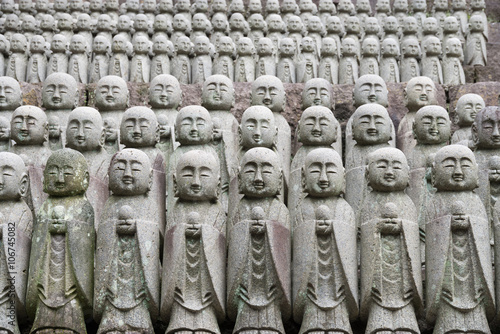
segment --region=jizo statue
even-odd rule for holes
[[[356,41],[354,39],[347,37],[342,40],[341,51],[342,56],[341,56],[339,64],[339,84],[354,84],[359,75],[359,69],[358,58],[359,50],[357,47]]]
[[[247,37],[241,37],[236,44],[236,52],[237,54],[234,67],[235,74],[234,75],[234,82],[250,82],[254,81],[255,77],[255,59],[256,53],[255,48],[251,39]]]
[[[55,151],[63,148],[64,146],[64,138],[62,135],[62,126],[61,126],[59,118],[56,116],[52,116],[48,117],[48,130],[49,128],[48,142],[49,148],[53,151]]]
[[[359,76],[368,75],[380,75],[379,66],[380,48],[378,39],[368,37],[363,40],[361,48],[361,56],[359,70]]]
[[[182,91],[179,82],[174,76],[167,74],[163,74],[155,77],[151,82],[149,88],[149,103],[151,106],[157,117],[165,114],[172,129],[172,136],[173,134],[173,130],[179,107],[182,102]],[[175,141],[175,137],[171,138]]]
[[[128,106],[129,100],[129,93],[126,81],[120,77],[112,75],[108,75],[100,79],[95,89],[95,107],[100,112],[103,117],[113,117],[119,122],[121,122],[121,118],[123,113]]]
[[[416,18],[412,16],[408,16],[403,19],[402,27],[402,31],[401,42],[408,38],[415,38],[419,40],[420,41],[419,27],[418,26]]]
[[[423,48],[424,52],[421,63],[422,67],[422,75],[430,78],[436,83],[443,84],[443,72],[441,64],[440,57],[442,53],[442,45],[440,40],[437,37],[433,36],[426,39],[427,40],[423,43]]]
[[[22,95],[20,85],[18,81],[11,77],[7,76],[0,76],[0,115],[6,117],[10,121],[12,114],[16,108],[20,106],[22,102]]]
[[[262,37],[257,44],[257,53],[258,57],[256,67],[256,71],[255,76],[258,77],[262,75],[269,75],[276,76],[276,51],[273,44],[272,40],[266,37]]]
[[[284,83],[296,83],[296,57],[295,59],[296,51],[296,47],[293,39],[289,38],[281,38],[278,53],[278,61],[276,71],[276,76]]]
[[[207,36],[203,35],[195,38],[193,52],[194,50],[194,56],[192,60],[191,66],[192,70],[191,75],[191,83],[195,84],[198,83],[203,83],[208,77],[212,75],[212,53],[213,46]]]
[[[6,66],[5,75],[13,78],[19,81],[25,81],[26,77],[26,73],[28,60],[26,52],[28,45],[27,39],[24,35],[17,33],[12,35],[10,42],[10,55]]]
[[[108,74],[108,69],[110,61],[110,57],[111,45],[109,41],[105,37],[101,36],[96,36],[93,42],[93,56],[92,60],[90,64],[89,73],[89,83],[97,83],[100,79]]]
[[[171,66],[171,74],[177,78],[180,83],[185,84],[189,84],[191,79],[191,65],[189,57],[192,51],[193,46],[188,36],[180,36],[174,44],[175,49],[175,53],[172,59]]]
[[[464,70],[462,65],[464,57],[461,41],[457,38],[450,38],[446,40],[444,45],[445,49],[445,54],[442,61],[443,77],[443,83],[446,85],[460,85],[466,83]]]
[[[49,196],[36,215],[37,223],[34,228],[32,249],[26,303],[28,315],[33,321],[32,333],[49,330],[57,330],[86,333],[85,320],[91,318],[93,303],[93,285],[95,232],[94,227],[94,210],[85,195],[89,182],[89,174],[86,161],[82,154],[70,149],[64,149],[53,153],[48,160],[44,173],[44,190]]]
[[[486,66],[487,62],[487,55],[486,44],[488,39],[484,29],[486,25],[482,17],[478,15],[473,15],[469,20],[469,31],[466,37],[465,58],[465,65],[477,65]]]
[[[28,60],[26,77],[26,81],[30,83],[39,83],[44,81],[46,76],[47,68],[47,58],[45,54],[46,50],[46,45],[45,40],[41,35],[36,35],[31,38],[29,50],[30,55]]]
[[[68,48],[68,42],[65,36],[61,34],[57,34],[53,36],[50,49],[51,49],[52,53],[48,61],[47,68],[47,76],[53,73],[67,73],[68,67],[68,61],[69,59],[67,54]]]
[[[400,57],[399,43],[395,39],[387,38],[382,41],[381,46],[380,74],[386,83],[396,83],[400,82],[400,71],[399,64],[398,60]]]
[[[356,247],[357,232],[353,210],[341,196],[344,190],[345,182],[341,157],[329,148],[317,148],[308,153],[303,161],[302,173],[304,178],[303,191],[306,195],[292,218],[294,230],[293,237],[293,284],[294,320],[302,325],[299,333],[317,332],[352,332],[350,321],[356,319],[358,312],[358,293],[357,268]]]
[[[88,84],[88,70],[89,62],[87,54],[87,44],[83,36],[76,34],[71,39],[69,49],[71,51],[71,55],[69,59],[68,68],[68,74],[74,77],[77,82],[78,83]]]
[[[153,80],[156,76],[164,74],[170,74],[171,70],[170,69],[170,57],[173,56],[173,50],[174,48],[172,42],[168,40],[167,36],[162,36],[160,35],[153,38],[152,50],[154,55],[151,61],[151,69],[150,80]]]
[[[471,127],[474,121],[477,114],[485,107],[485,103],[483,99],[480,95],[476,94],[466,94],[461,96],[458,100],[456,104],[455,111],[456,115],[454,119],[454,123],[458,125],[459,127],[453,134],[451,141],[452,144],[458,143],[463,141],[467,141],[471,139]]]
[[[133,39],[133,47],[134,55],[130,63],[130,81],[138,83],[147,83],[150,81],[151,61],[149,54],[151,47],[151,43],[147,37],[143,36],[138,36]]]
[[[400,78],[402,82],[408,82],[413,78],[417,77],[421,75],[421,71],[419,61],[421,54],[420,44],[416,38],[408,38],[401,42]]]
[[[231,38],[227,36],[221,36],[216,47],[217,52],[215,57],[213,61],[212,72],[215,75],[223,75],[229,78],[230,80],[234,79],[234,58],[236,47]]]
[[[108,74],[119,77],[128,82],[129,78],[130,62],[128,57],[128,53],[132,48],[131,43],[124,37],[120,35],[117,35],[113,37],[111,46],[112,54],[109,60],[108,70]]]

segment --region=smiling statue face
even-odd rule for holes
[[[47,77],[43,84],[42,93],[42,100],[44,108],[51,110],[57,110],[70,109],[74,107],[77,99],[77,84],[75,79],[71,75],[64,73],[53,73]]]
[[[262,147],[266,147],[271,148],[274,143],[277,134],[277,130],[273,114],[267,107],[259,106],[254,106],[249,108],[243,113],[240,127],[241,135],[241,146],[245,148]]]
[[[102,140],[104,135],[102,119],[100,114],[96,109],[88,107],[78,107],[71,112],[69,116],[66,134],[67,147],[83,152],[87,151],[96,150],[100,148],[102,144]]]
[[[116,195],[123,195],[128,196],[145,194],[149,190],[152,172],[151,164],[147,155],[142,151],[134,149],[123,149],[114,156],[110,164],[109,171],[109,189]]]
[[[46,141],[47,133],[47,118],[44,111],[37,107],[33,106],[20,106],[13,112],[11,123],[11,135],[13,140],[19,145],[40,145]]]
[[[409,81],[405,90],[405,96],[407,108],[411,111],[416,111],[422,107],[429,105],[437,105],[436,88],[434,83],[431,78],[425,77],[417,77],[413,78]]]
[[[4,201],[9,200],[15,200],[20,198],[21,194],[25,194],[28,184],[27,169],[22,159],[18,155],[8,152],[0,152],[0,200]]]
[[[374,104],[367,104],[369,105],[364,105],[358,108],[353,115],[353,121],[352,125],[353,129],[353,137],[356,141],[357,145],[373,145],[387,143],[391,138],[391,125],[390,127],[391,120],[386,108],[382,106]]]
[[[491,149],[496,149],[500,148],[500,107],[490,106],[482,109],[477,115],[471,129],[472,133],[472,137],[478,147],[478,148]]]
[[[281,182],[282,174],[279,159],[275,152],[266,148],[259,147],[257,148],[253,148],[246,152],[242,158],[240,163],[239,180],[240,193],[244,194],[246,197],[255,198],[261,198],[274,196],[278,194],[281,188]]]
[[[219,164],[215,156],[205,151],[197,150],[192,150],[182,155],[177,164],[175,178],[176,194],[180,199],[190,201],[200,201],[213,200],[217,199],[219,183]]]
[[[383,192],[402,191],[407,187],[409,180],[409,167],[405,155],[399,150],[395,148],[383,148],[369,154],[367,161],[367,172],[366,176],[369,183],[373,190]]]
[[[462,96],[457,102],[455,111],[456,111],[458,118],[458,122],[460,126],[470,126],[474,121],[477,114],[485,107],[485,103],[483,99],[480,95],[476,94],[466,94]]]
[[[384,80],[380,76],[374,75],[365,75],[360,77],[356,80],[353,92],[354,107],[359,107],[363,105],[373,103],[381,105],[387,108],[388,102],[388,92],[387,87]]]
[[[478,177],[478,167],[473,152],[465,146],[461,145],[449,145],[440,149],[436,154],[433,166],[433,185],[439,191],[471,191],[477,187]]]
[[[158,126],[156,116],[152,110],[146,107],[132,107],[125,112],[122,119],[120,130],[120,141],[127,147],[137,148],[144,147],[153,147],[157,141],[156,135]]]
[[[270,109],[274,112],[280,112],[284,110],[285,104],[285,92],[283,84],[277,77],[268,75],[258,77],[252,84],[251,103],[253,105],[261,105],[265,106]]]
[[[311,79],[306,82],[302,95],[302,108],[305,109],[311,106],[323,106],[327,108],[332,109],[332,100],[333,90],[331,84],[327,80],[319,78],[314,78],[316,79]]]
[[[305,145],[330,145],[337,140],[337,129],[338,123],[330,109],[320,106],[314,106],[306,109],[303,113],[300,120],[298,130],[298,140]]]
[[[149,102],[153,108],[164,109],[177,109],[177,108],[181,102],[181,96],[182,92],[178,80],[174,76],[166,74],[162,74],[155,77],[151,82],[149,90]]]
[[[214,75],[207,78],[204,83],[202,91],[202,105],[209,110],[219,110],[230,111],[235,102],[235,93],[232,81],[224,75]]]
[[[20,106],[22,98],[21,95],[21,89],[18,81],[10,77],[5,77],[0,77],[0,110],[13,110]]]
[[[209,143],[212,138],[213,130],[213,124],[209,112],[204,107],[198,106],[189,106],[181,109],[176,117],[175,134],[177,141],[182,145],[200,145]]]
[[[323,148],[318,148],[307,154],[303,169],[303,179],[304,191],[313,197],[325,197],[338,196],[343,192],[345,183],[344,178],[344,170],[340,156],[333,149]]]
[[[128,101],[129,94],[127,85],[125,81],[121,77],[115,76],[105,76],[99,80],[95,92],[95,104],[97,109],[101,111],[122,110],[126,109]]]
[[[417,141],[420,144],[430,145],[447,143],[451,135],[451,124],[447,110],[439,106],[427,106],[420,109],[415,116],[414,131]]]
[[[52,153],[47,162],[44,172],[43,179],[45,192],[52,196],[68,196],[81,195],[87,191],[89,179],[88,166],[84,157],[80,152],[67,148]]]

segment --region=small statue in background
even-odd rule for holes
[[[248,24],[246,21],[244,16],[240,13],[233,13],[229,19],[229,26],[230,30],[229,37],[231,37],[233,41],[237,44],[240,38],[246,36],[248,32]]]
[[[436,83],[443,84],[443,73],[441,63],[439,58],[442,54],[442,50],[441,41],[436,37],[429,37],[423,44],[424,54],[422,58],[421,64],[422,70],[422,76],[428,77]]]
[[[401,44],[401,49],[402,57],[400,63],[401,82],[408,82],[413,78],[417,77],[421,75],[420,71],[420,67],[419,60],[421,56],[421,52],[420,45],[417,39],[413,38],[409,38],[404,40]]]
[[[15,14],[9,14],[5,16],[5,20],[3,25],[4,31],[3,35],[10,41],[12,38],[12,36],[20,31],[20,22],[19,17]]]
[[[423,23],[422,32],[421,42],[423,46],[424,45],[429,37],[438,37],[438,39],[442,40],[443,36],[439,28],[438,21],[433,17],[426,17]]]
[[[342,40],[341,51],[342,55],[340,59],[339,66],[339,84],[354,84],[359,75],[358,71],[358,56],[359,50],[356,49],[356,42],[351,38],[345,38]]]
[[[220,38],[223,36],[227,36],[229,32],[229,23],[228,21],[225,13],[218,13],[213,16],[211,21],[212,27],[213,29],[210,37],[211,43],[217,46]],[[224,1],[225,4],[225,0],[220,0]]]
[[[192,58],[191,71],[192,74],[191,81],[192,84],[203,83],[212,73],[212,62],[213,46],[207,36],[198,36],[195,40],[193,49],[194,53],[194,57]]]
[[[485,103],[483,99],[480,95],[476,94],[465,94],[460,97],[456,103],[454,123],[460,127],[453,134],[451,141],[452,144],[456,144],[463,141],[467,141],[471,140],[471,127],[474,122],[476,115],[485,107]]]
[[[407,16],[409,17],[405,17],[402,24],[402,28],[401,43],[410,38],[419,40],[420,42],[419,29],[416,18],[412,16]]]
[[[30,44],[32,38],[36,35],[37,35],[38,29],[38,25],[35,19],[32,15],[25,15],[22,21],[21,29],[23,34],[24,34]]]
[[[447,39],[452,38],[457,38],[461,41],[462,45],[465,45],[465,40],[460,30],[459,22],[455,16],[449,16],[444,20],[443,27],[443,45],[447,45],[446,44]]]
[[[57,21],[57,27],[58,33],[64,35],[68,41],[72,41],[71,40],[74,34],[73,29],[73,20],[70,14],[66,13],[62,13]]]
[[[171,68],[170,59],[173,55],[174,49],[172,42],[168,40],[166,36],[159,35],[153,38],[152,50],[154,55],[151,61],[151,70],[150,79],[153,80],[156,76],[164,74],[170,74]]]
[[[296,65],[295,58],[296,50],[294,41],[290,38],[283,38],[280,42],[279,50],[278,54],[279,56],[279,60],[277,64],[276,72],[276,76],[284,83],[296,83]],[[289,19],[292,20],[292,18]]]
[[[470,2],[470,13],[469,24],[470,22],[470,18],[471,18],[476,15],[480,16],[482,18],[484,25],[484,35],[487,39],[489,35],[488,33],[489,29],[488,25],[488,21],[486,13],[486,4],[484,0],[474,0]]]
[[[105,131],[105,135],[104,148],[108,154],[108,155],[113,156],[116,152],[120,151],[121,146],[119,140],[119,126],[115,120],[109,117],[103,119],[103,124]]]
[[[197,37],[203,36],[207,37],[207,34],[209,34],[211,30],[211,25],[209,20],[206,15],[207,14],[201,13],[196,13],[193,17],[193,22],[192,29],[193,29],[190,35],[191,40],[194,44]]]
[[[45,53],[46,51],[46,44],[44,38],[39,35],[35,35],[31,40],[29,50],[30,55],[28,60],[26,76],[26,82],[31,83],[40,83],[44,81],[46,76],[47,68],[47,58]]]
[[[216,47],[217,52],[214,61],[213,59],[212,74],[218,74],[223,75],[227,77],[232,80],[234,79],[234,61],[233,59],[235,55],[235,45],[230,37],[226,36],[222,36],[219,41]]]
[[[161,36],[162,36],[170,40],[168,35],[172,33],[172,20],[168,21],[168,16],[163,14],[158,14],[160,15],[156,15],[154,21],[153,26],[153,30],[154,32],[152,36],[152,40],[154,41],[156,37]]]
[[[68,66],[68,73],[79,83],[88,84],[88,73],[89,61],[87,53],[87,47],[86,42],[83,36],[77,34],[72,37],[69,48],[71,55],[69,59]]]
[[[0,76],[4,76],[5,75],[6,65],[8,62],[9,53],[10,49],[10,42],[2,35],[0,35]]]
[[[241,37],[238,41],[236,45],[237,55],[234,68],[235,73],[234,82],[250,82],[254,81],[255,77],[255,49],[251,39],[246,37]]]
[[[326,30],[323,25],[320,18],[317,16],[311,16],[308,21],[307,28],[307,36],[313,39],[315,46],[315,52],[320,59],[321,57],[321,44],[323,36],[326,34]]]
[[[256,67],[256,72],[255,77],[258,77],[262,75],[269,75],[276,76],[276,53],[271,39],[264,37],[258,41],[257,48],[257,53],[258,57]]]
[[[267,24],[264,19],[262,15],[258,13],[255,13],[250,16],[247,21],[248,21],[249,29],[248,35],[247,37],[251,38],[254,45],[258,45],[257,44],[261,37],[262,39],[267,33]]]
[[[427,16],[427,4],[426,0],[415,0],[411,2],[413,16],[416,18],[418,27],[422,30],[424,20]]]
[[[358,58],[360,57],[361,41],[362,35],[362,31],[360,23],[358,18],[354,16],[350,17],[345,20],[345,34],[343,38],[344,41],[346,38],[350,38],[354,40],[356,46],[356,50]]]
[[[469,20],[469,31],[466,38],[465,55],[465,65],[475,65],[486,66],[487,62],[487,51],[486,46],[488,39],[485,33],[485,24],[482,17],[478,15],[474,15]]]
[[[137,83],[149,83],[150,79],[151,65],[151,60],[149,56],[150,51],[151,43],[147,37],[143,36],[137,36],[133,41],[133,48],[134,54],[130,63],[130,81]]]
[[[326,36],[335,40],[337,47],[337,55],[339,59],[341,56],[341,39],[344,35],[344,29],[339,17],[335,16],[331,16],[333,17],[328,18],[326,26],[327,32]]]
[[[315,3],[311,0],[300,0],[299,3],[300,18],[305,23],[303,24],[307,26],[310,18],[315,15],[317,14],[317,8]]]
[[[337,15],[340,19],[343,25],[347,18],[351,16],[351,15],[355,15],[355,7],[351,0],[340,0],[337,5],[338,14]]]
[[[384,27],[383,25],[383,30],[384,34],[383,39],[388,38],[392,38],[397,41],[399,41],[400,29],[400,25],[398,19],[394,16],[388,16],[385,20]]]
[[[113,37],[112,45],[111,46],[112,54],[109,60],[108,71],[109,75],[117,76],[127,81],[129,80],[129,73],[130,63],[128,55],[128,50],[132,48],[131,43],[126,40],[126,38],[121,35],[117,35]]]
[[[96,28],[96,32],[97,32],[96,36],[102,36],[106,38],[107,38],[110,43],[112,42],[113,32],[114,32],[114,28],[112,24],[114,23],[111,19],[111,17],[107,14],[101,14],[98,18]]]
[[[148,21],[147,16],[143,14],[136,14],[133,20],[134,32],[134,33],[132,37],[132,42],[136,41],[138,37],[145,37],[149,42],[149,31],[150,29]],[[134,45],[135,47],[135,42]]]
[[[283,21],[287,23],[291,16],[294,16],[300,14],[299,8],[295,0],[284,0],[281,4],[281,15],[283,19]]]
[[[63,142],[62,131],[61,122],[57,116],[49,116],[48,119],[48,142],[49,148],[53,151],[55,151],[64,148],[63,146],[64,140]]]
[[[400,74],[398,60],[400,56],[399,43],[395,40],[391,38],[387,38],[382,41],[381,49],[380,70],[380,75],[386,83],[400,83]]]
[[[128,106],[129,100],[129,93],[126,81],[120,77],[111,75],[101,78],[99,81],[94,92],[95,96],[95,107],[99,111],[103,118],[111,117],[117,120],[117,122],[121,122],[122,114]]]
[[[101,36],[96,36],[94,40],[92,49],[93,53],[93,58],[90,64],[89,75],[89,83],[97,83],[100,79],[108,74],[108,68],[110,61],[109,55],[111,50],[109,41],[105,37]]]
[[[365,26],[366,20],[373,15],[371,5],[369,0],[358,0],[355,5],[356,15],[358,18],[362,26]]]
[[[176,45],[179,38],[188,36],[191,32],[191,23],[184,15],[180,14],[176,14],[173,19],[173,31],[171,35],[171,39],[170,39],[174,45]]]
[[[432,11],[432,15],[437,21],[440,27],[440,30],[442,30],[442,27],[445,20],[448,15],[448,9],[449,11],[448,4],[448,0],[435,0],[433,4]]]
[[[131,42],[132,38],[131,31],[133,31],[132,21],[128,15],[123,15],[119,16],[118,21],[116,25],[116,33],[113,37],[113,39],[117,36],[121,36],[125,38],[127,42]]]
[[[76,22],[76,27],[74,31],[85,38],[89,50],[92,50],[93,46],[93,37],[91,24],[92,24],[90,16],[87,14],[80,14],[77,21]],[[112,41],[108,41],[109,45]]]
[[[322,46],[321,53],[322,51],[322,56],[320,60],[318,71],[318,77],[325,79],[332,84],[338,84],[339,73],[338,72],[339,68],[338,51],[338,46],[333,38],[325,37],[322,41]]]
[[[26,74],[28,59],[26,52],[28,47],[28,43],[26,38],[23,34],[16,33],[11,36],[10,42],[10,52],[11,52],[6,65],[5,75],[14,78],[15,80],[24,82],[26,78]]]
[[[446,85],[461,85],[466,83],[464,70],[462,65],[464,57],[462,46],[462,44],[459,39],[455,38],[450,38],[446,40],[445,49],[445,55],[442,60],[443,76],[443,83]]]
[[[316,48],[314,40],[311,37],[307,36],[302,39],[301,46],[301,51],[296,64],[297,82],[304,83],[311,79],[318,77],[318,70],[319,60],[318,56],[316,52]]]
[[[175,53],[172,59],[171,64],[171,74],[177,78],[181,84],[189,84],[191,79],[191,66],[189,57],[192,51],[192,44],[188,36],[182,36],[177,39],[175,45]]]
[[[364,32],[363,41],[368,38],[372,38],[376,40],[379,48],[380,46],[381,32],[381,27],[378,21],[375,17],[369,17],[368,19],[367,17],[364,27]]]
[[[277,50],[279,46],[279,43],[286,31],[286,26],[282,19],[280,15],[276,14],[271,14],[266,17],[267,29],[267,33],[266,37],[270,38],[273,41],[274,49]]]
[[[69,60],[68,57],[68,42],[64,36],[65,35],[57,34],[53,36],[51,44],[51,48],[52,53],[47,64],[47,76],[53,73],[67,73]]]
[[[384,23],[386,18],[391,15],[391,8],[390,1],[388,0],[377,0],[376,4],[375,5],[375,12],[376,12],[375,16],[378,20],[381,26]]]
[[[280,14],[280,4],[278,0],[268,0],[266,3],[265,10],[266,16],[268,16],[272,14]]]
[[[298,55],[300,51],[300,46],[302,42],[302,38],[304,37],[307,32],[299,16],[293,15],[289,17],[287,25],[287,33],[286,37],[291,38],[294,42],[296,51],[295,56],[299,56]]]
[[[379,75],[379,56],[380,54],[379,41],[371,37],[370,37],[364,39],[362,43],[360,64],[359,69],[359,75],[361,76],[370,74],[373,75]]]

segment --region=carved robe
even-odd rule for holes
[[[203,84],[208,77],[212,75],[212,60],[210,55],[201,55],[193,58],[191,67],[192,71],[191,72],[192,74],[191,83],[195,84],[198,83]]]
[[[238,56],[235,61],[234,72],[235,70],[235,75],[234,82],[253,82],[255,79],[255,61],[253,56]]]
[[[379,75],[379,63],[377,58],[369,56],[370,57],[362,57],[360,61],[359,74],[361,76],[369,74],[375,75]]]
[[[443,74],[444,84],[449,85],[461,85],[466,83],[464,70],[463,69],[462,62],[459,57],[444,57],[442,62],[443,70]]]
[[[26,53],[14,53],[9,56],[5,74],[19,81],[25,82],[26,77],[27,65],[28,59]]]
[[[380,63],[380,75],[384,80],[387,83],[399,83],[400,81],[400,75],[398,63],[395,57],[382,57]]]
[[[135,54],[130,63],[130,81],[138,83],[150,83],[151,61],[148,55],[144,54]]]
[[[47,65],[47,59],[44,53],[33,53],[29,59],[27,67],[26,82],[33,83],[40,83],[44,81],[46,77]]]
[[[455,144],[465,140],[469,140],[471,135],[471,127],[469,126],[466,127],[457,129],[453,134],[452,138],[451,139],[451,144]]]
[[[443,82],[443,73],[441,63],[438,57],[436,56],[424,56],[421,63],[422,67],[422,76],[426,76],[430,78],[436,83],[442,84]]]
[[[296,66],[294,61],[290,58],[280,58],[280,59],[277,65],[277,77],[284,83],[296,83]]]
[[[53,73],[59,73],[57,72],[67,73],[68,67],[68,57],[66,53],[53,53],[50,58],[48,63],[47,70],[47,76]]]
[[[218,74],[223,75],[227,77],[232,80],[234,80],[234,62],[231,56],[229,55],[219,55],[214,59],[213,64],[212,70],[213,74]]]
[[[332,84],[338,84],[339,76],[338,69],[339,71],[339,65],[338,58],[333,56],[325,56],[321,58],[318,71],[318,77],[325,79]]]
[[[88,83],[88,73],[87,75],[88,68],[88,64],[89,66],[87,55],[84,53],[77,54],[72,54],[70,57],[68,67],[68,71],[67,73],[74,77],[77,83],[81,83],[86,84]]]
[[[339,70],[339,84],[354,84],[356,80],[359,76],[358,69],[358,61],[356,56],[344,56],[340,59]]]
[[[276,66],[275,57],[273,56],[265,56],[263,57],[259,57],[259,58],[256,65],[256,71],[255,76],[256,78],[263,75],[269,75],[276,76]]]
[[[108,73],[110,75],[114,75],[118,76],[122,78],[126,81],[129,81],[129,73],[130,63],[128,57],[125,53],[114,53],[111,57],[110,59]]]
[[[298,208],[295,220],[293,239],[293,280],[294,320],[298,323],[303,323],[299,333],[306,333],[310,331],[320,331],[324,332],[337,331],[352,333],[349,321],[357,318],[358,310],[357,253],[351,250],[356,250],[356,237],[357,231],[354,217],[354,213],[346,201],[341,198],[336,198],[324,200],[309,197],[305,197]],[[316,233],[316,208],[322,204],[328,205],[335,214],[332,221],[332,230],[329,234],[323,235]]]
[[[250,233],[251,224],[250,209],[253,205],[252,201],[244,197],[238,205],[238,210],[232,218],[232,225],[229,229],[229,251],[227,283],[228,287],[227,301],[228,311],[228,317],[235,322],[234,333],[247,330],[269,330],[284,334],[283,321],[289,318],[291,314],[290,278],[289,274],[290,262],[290,227],[288,210],[282,202],[276,198],[268,198],[263,201],[266,206],[262,208],[265,213],[265,232],[257,235]]]
[[[168,55],[166,54],[157,54],[152,58],[151,65],[151,71],[150,80],[154,79],[157,76],[163,74],[170,74],[170,59]]]
[[[304,83],[313,78],[317,78],[318,74],[318,61],[317,56],[313,53],[302,53],[302,55],[297,63],[297,82]]]
[[[70,197],[49,197],[43,204],[37,215],[37,223],[34,228],[26,304],[29,319],[34,319],[31,334],[47,328],[70,330],[79,333],[86,333],[84,318],[90,318],[92,313],[93,299],[94,247],[95,243],[94,214],[92,207],[83,194]],[[64,218],[67,222],[67,231],[63,233],[51,233],[50,229],[55,207],[61,207],[65,208]]]
[[[191,66],[190,61],[188,55],[182,54],[178,54],[172,59],[171,66],[171,74],[178,79],[179,83],[184,84],[189,84],[191,77]]]
[[[96,83],[103,77],[107,75],[108,75],[109,69],[108,69],[110,57],[106,54],[95,54],[93,59],[90,65],[89,78],[89,83]]]
[[[400,66],[401,82],[407,82],[411,80],[412,78],[420,76],[420,68],[419,63],[417,59],[413,57],[404,57],[404,54],[402,60],[401,58]]]
[[[487,60],[487,51],[486,46],[487,42],[487,38],[483,32],[474,32],[467,35],[465,50],[465,65],[477,65],[486,66]]]

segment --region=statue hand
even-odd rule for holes
[[[451,303],[453,300],[453,296],[451,292],[445,289],[443,289],[442,292],[442,296],[444,300]]]
[[[67,232],[67,220],[63,219],[49,219],[49,233],[54,234],[63,234]]]
[[[251,223],[250,229],[250,233],[253,235],[259,235],[265,233],[266,229],[266,224],[265,220],[252,220]]]
[[[331,220],[316,220],[316,234],[321,235],[326,235],[331,233],[332,231],[332,224],[333,224]]]
[[[117,224],[116,225],[116,230],[117,234],[124,235],[131,235],[136,233],[136,228],[137,230],[136,224],[136,220],[132,219],[128,219],[124,220],[118,220]]]

